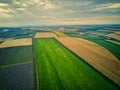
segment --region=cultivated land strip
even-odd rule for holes
[[[115,38],[113,39],[120,40],[120,35],[116,33],[112,33],[112,34],[105,35],[108,37]]]
[[[25,38],[23,39],[14,39],[16,40],[12,39],[8,39],[4,41],[6,42],[3,42],[1,45],[0,43],[0,48],[12,47],[17,46],[21,46],[32,45],[32,39],[30,38]]]
[[[57,35],[51,32],[45,32],[43,33],[36,33],[35,37],[33,38],[42,38],[53,37],[57,37]]]
[[[59,41],[69,49],[79,56],[79,57],[83,58],[86,62],[90,64],[94,67],[99,71],[101,72],[110,79],[112,80],[119,85],[120,85],[120,64],[119,60],[108,51],[104,48],[99,45],[96,44],[91,42],[84,39],[76,38],[66,37],[68,38],[55,38]]]
[[[107,41],[115,44],[120,45],[120,42],[115,41],[111,40],[105,40]]]

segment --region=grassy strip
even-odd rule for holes
[[[38,77],[38,73],[37,66],[35,58],[36,58],[34,50],[34,44],[32,44],[33,57],[33,66],[34,78],[34,90],[39,90],[39,86]],[[33,42],[33,37],[32,40]]]
[[[38,67],[38,76],[39,80],[40,90],[97,90],[95,89],[102,90],[100,89],[104,90],[108,89],[109,90],[118,90],[118,87],[116,86],[100,74],[94,69],[87,64],[81,59],[77,57],[71,52],[58,42],[57,40],[49,38],[45,38],[47,39],[35,39],[33,40],[36,57],[36,63]]]

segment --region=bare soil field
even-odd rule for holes
[[[32,45],[32,39],[30,38],[26,38],[22,39],[14,39],[16,40],[12,39],[6,39],[1,45],[0,43],[0,48],[4,48],[8,47],[19,46]]]
[[[100,72],[116,83],[119,85],[120,85],[120,61],[107,50],[103,47],[92,42],[85,40],[86,39],[77,38],[65,37],[67,38],[60,37],[62,38],[55,38],[59,41],[65,46],[76,54],[84,60],[95,68]]]
[[[115,39],[120,40],[120,34],[119,36],[118,32],[110,34],[107,35],[107,36]]]
[[[52,37],[56,37],[58,36],[54,33],[50,32],[42,32],[40,33],[36,33],[35,38],[43,38]]]

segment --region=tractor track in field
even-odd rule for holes
[[[25,64],[29,64],[34,62],[25,62],[23,63],[19,63],[6,65],[1,65],[0,68],[8,67],[13,66]]]

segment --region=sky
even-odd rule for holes
[[[34,25],[32,26],[41,25],[62,25],[83,24],[120,24],[120,0],[0,0],[0,26],[17,26]]]

